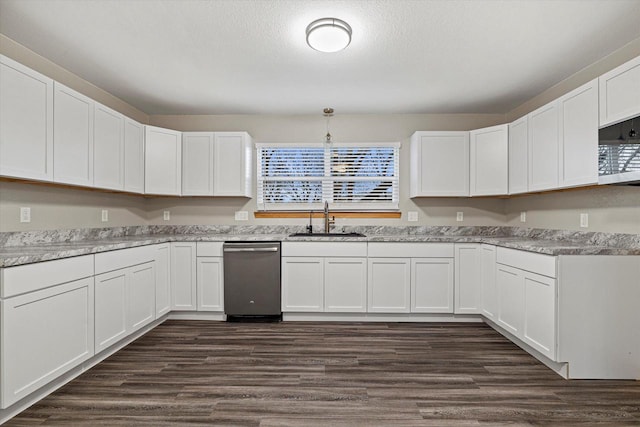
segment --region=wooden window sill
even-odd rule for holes
[[[378,218],[397,219],[401,217],[401,212],[379,212],[371,211],[373,212],[359,211],[330,211],[330,216],[337,218]],[[309,218],[310,214],[309,211],[254,211],[254,218]],[[323,212],[312,212],[312,218],[323,218],[324,216]]]

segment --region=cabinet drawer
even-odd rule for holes
[[[496,262],[502,264],[514,267],[523,270],[554,278],[556,277],[556,257],[552,256],[505,248],[497,247]]]
[[[341,242],[282,242],[282,256],[297,257],[367,257],[367,242]]]
[[[94,255],[86,255],[84,256],[68,258],[0,269],[0,298],[8,298],[17,295],[35,291],[56,285],[92,276],[94,275]]]
[[[153,246],[140,246],[142,247],[137,247],[95,254],[95,275],[131,266],[140,264],[154,260],[154,254]]]
[[[223,246],[224,242],[197,242],[196,247],[196,256],[201,257],[205,256],[212,257],[223,257]]]
[[[429,243],[409,242],[405,243],[401,242],[374,242],[368,244],[368,257],[386,257],[409,258],[407,257],[436,258],[440,257],[447,258],[454,258],[454,243]]]

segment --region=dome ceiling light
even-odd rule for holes
[[[324,18],[313,21],[306,27],[306,36],[307,44],[312,48],[318,51],[328,53],[337,52],[346,48],[351,43],[352,28],[345,21],[335,18]]]

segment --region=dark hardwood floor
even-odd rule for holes
[[[113,426],[216,425],[277,426],[544,426],[640,426],[640,381],[566,381],[484,324],[384,323],[280,323],[264,324],[193,321],[168,321],[7,423],[8,426],[37,425],[106,425]]]

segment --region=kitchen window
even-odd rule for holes
[[[332,210],[398,210],[399,143],[349,143],[311,144],[257,143],[257,201],[259,210],[307,210],[322,209],[326,200]]]

